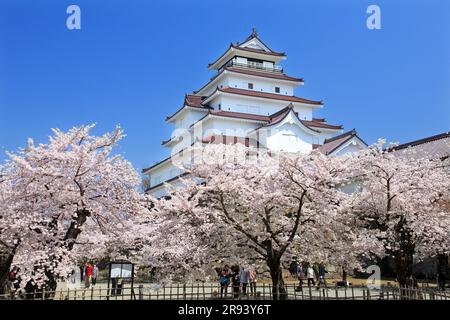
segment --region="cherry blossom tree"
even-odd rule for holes
[[[393,259],[399,284],[403,286],[409,286],[414,258],[419,259],[449,252],[450,224],[450,215],[446,204],[450,198],[450,172],[449,159],[431,159],[427,157],[419,158],[412,149],[408,157],[407,153],[402,155],[383,149],[384,141],[380,141],[377,145],[354,156],[349,167],[353,172],[354,178],[360,181],[359,187],[352,195],[350,207],[355,215],[357,225],[363,229],[361,241],[372,241],[375,237],[383,249],[383,253]]]
[[[161,229],[154,233],[154,241],[158,244],[157,237],[161,241],[178,242],[180,251],[171,253],[187,264],[185,268],[198,268],[211,267],[211,263],[228,259],[244,264],[257,263],[265,266],[269,270],[273,285],[273,295],[275,299],[285,297],[285,289],[282,274],[282,263],[294,254],[307,261],[331,262],[335,259],[345,260],[350,264],[358,263],[350,250],[357,236],[347,224],[348,215],[342,206],[348,196],[335,187],[344,182],[342,172],[344,171],[343,162],[336,158],[329,158],[317,152],[305,155],[271,154],[260,153],[256,156],[247,148],[237,144],[232,146],[222,145],[209,145],[197,152],[200,156],[188,170],[190,177],[183,180],[183,187],[171,187],[167,185],[169,192],[166,198],[155,201],[154,213],[163,221]]]
[[[70,264],[74,262],[78,251],[90,256],[86,248],[95,248],[100,251],[111,238],[127,240],[122,238],[129,233],[125,231],[133,226],[133,218],[143,212],[142,196],[139,192],[140,177],[130,163],[117,154],[113,154],[113,149],[124,136],[122,129],[118,126],[114,132],[98,136],[90,135],[94,125],[88,125],[74,128],[66,132],[54,128],[48,143],[36,145],[30,140],[27,147],[16,153],[9,153],[9,159],[4,166],[0,191],[1,209],[5,208],[0,219],[0,241],[13,257],[7,260],[2,268],[9,269],[12,264],[20,267],[21,285],[28,286],[29,290],[44,286],[48,289],[56,289],[56,277],[67,275]],[[81,237],[82,233],[89,237]]]

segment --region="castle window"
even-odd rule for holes
[[[253,83],[248,83],[248,89],[253,89],[254,87],[253,88]]]
[[[280,93],[280,87],[275,87],[275,91],[276,93]]]

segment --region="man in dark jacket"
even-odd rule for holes
[[[321,285],[324,285],[326,288],[326,285],[325,274],[328,273],[323,262],[321,262],[318,267],[318,284],[317,289],[319,289]]]
[[[231,274],[231,278],[233,289],[233,298],[235,299],[239,298],[240,290],[240,279],[239,266],[234,266],[230,269],[232,270]]]

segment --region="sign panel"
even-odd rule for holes
[[[112,263],[111,264],[111,278],[132,278],[132,264]]]

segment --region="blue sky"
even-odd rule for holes
[[[40,142],[46,141],[52,127],[67,129],[80,124],[97,123],[96,134],[112,129],[120,123],[128,134],[119,149],[139,170],[165,157],[169,153],[160,146],[161,141],[170,137],[172,128],[163,120],[181,106],[184,94],[200,88],[214,74],[207,70],[207,64],[221,55],[231,42],[241,41],[249,35],[252,27],[256,27],[261,39],[273,49],[287,52],[288,58],[283,64],[288,75],[305,78],[305,86],[297,90],[296,96],[325,101],[325,108],[316,114],[335,124],[343,124],[346,129],[356,128],[365,141],[373,144],[380,136],[392,141],[405,142],[450,130],[450,0],[385,0],[235,1],[227,1],[49,0],[1,0],[0,5],[0,161],[5,159],[5,152],[25,145],[29,136]],[[382,13],[382,30],[366,29],[366,8],[371,4],[379,5]],[[70,31],[66,27],[66,9],[71,3],[80,6],[82,29]]]

